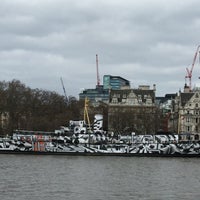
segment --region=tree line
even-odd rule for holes
[[[84,102],[78,101],[75,97],[71,96],[67,97],[60,95],[58,93],[50,91],[38,89],[32,89],[19,81],[20,80],[13,80],[9,82],[3,81],[0,82],[0,115],[1,119],[0,134],[3,135],[7,134],[11,134],[13,130],[19,129],[36,131],[37,130],[48,131],[52,131],[62,125],[66,125],[70,119],[79,119],[81,111],[83,107]]]
[[[44,131],[53,131],[61,126],[68,126],[68,122],[71,120],[83,120],[84,110],[84,101],[78,100],[75,97],[71,96],[66,97],[55,92],[38,89],[32,89],[19,81],[20,80],[13,80],[9,82],[1,81],[0,84],[0,135],[12,134],[13,130],[21,130]],[[95,114],[103,114],[104,120],[104,125],[103,129],[106,130],[110,129],[116,132],[124,132],[127,128],[129,132],[146,133],[151,133],[157,131],[161,124],[162,119],[159,109],[151,111],[139,110],[138,111],[129,109],[125,111],[119,107],[114,113],[110,110],[108,105],[102,103],[97,107],[90,104],[89,109],[89,118],[92,120]],[[111,127],[109,127],[109,123]]]

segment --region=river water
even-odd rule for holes
[[[200,158],[156,158],[134,157],[122,157],[74,156],[20,155],[0,155],[0,200],[77,200],[128,200],[132,199],[157,200],[191,200],[200,198]]]

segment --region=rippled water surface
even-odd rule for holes
[[[191,200],[200,198],[200,158],[155,158],[133,157],[96,157],[90,156],[86,157],[82,156],[56,156],[14,155],[0,155],[0,200],[61,200],[65,199],[74,200],[125,200],[136,199],[153,200],[172,199],[183,200],[187,199]]]

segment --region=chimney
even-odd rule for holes
[[[190,89],[188,85],[187,87],[187,84],[185,84],[184,89],[184,93],[190,93]]]

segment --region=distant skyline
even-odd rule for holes
[[[184,0],[180,1],[168,0],[142,0],[138,1],[130,0],[104,0],[100,1],[94,0],[34,0],[30,1],[24,0],[2,0],[0,3],[0,11],[1,15],[0,22],[0,80],[10,81],[14,79],[19,80],[27,86],[33,88],[55,91],[64,96],[64,94],[60,78],[62,77],[67,95],[78,97],[82,89],[95,88],[97,82],[96,77],[96,54],[98,54],[99,62],[99,72],[101,84],[103,84],[103,76],[106,75],[120,76],[130,81],[132,88],[138,88],[139,85],[150,85],[151,89],[156,83],[156,96],[163,96],[167,93],[175,93],[183,89],[185,83],[186,67],[191,68],[194,55],[198,45],[200,44],[200,15],[199,13],[200,1],[196,0]],[[192,86],[196,86],[200,85],[199,79],[200,73],[199,58],[197,58],[192,77]]]

